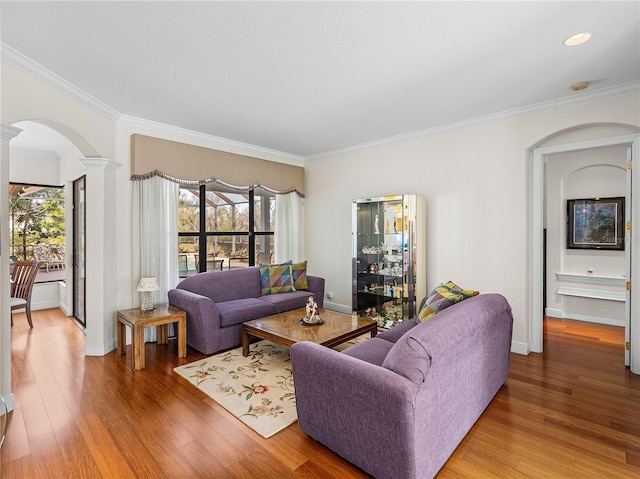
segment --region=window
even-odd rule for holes
[[[275,220],[275,196],[261,189],[252,190],[248,192],[240,192],[212,183],[195,187],[185,186],[180,188],[179,198],[178,225],[179,269],[180,277],[186,277],[199,272],[252,266],[261,263],[271,263],[273,259],[273,235]]]
[[[255,191],[254,202],[254,233],[257,264],[270,264],[274,262],[274,256],[275,252],[274,245],[275,218],[276,204],[275,195],[260,189]]]
[[[64,279],[65,253],[65,233],[64,188],[55,186],[11,183],[9,187],[9,232],[11,261],[22,260],[36,260],[44,262],[38,275],[35,282],[57,281]]]

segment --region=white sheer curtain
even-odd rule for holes
[[[287,194],[276,194],[276,212],[274,237],[275,255],[275,262],[279,263],[291,260],[295,262],[301,261],[304,257],[304,240],[303,233],[304,229],[303,206],[303,200],[295,191]]]
[[[169,290],[175,287],[178,281],[178,239],[177,224],[179,184],[156,176],[144,180],[134,181],[134,223],[135,239],[139,253],[140,263],[140,276],[156,276],[160,290],[153,293],[153,300],[154,304],[167,302],[167,294]],[[145,328],[145,341],[157,341],[156,328]],[[138,280],[134,278],[136,288]]]

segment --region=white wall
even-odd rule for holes
[[[60,186],[59,179],[60,161],[57,155],[53,154],[46,154],[42,152],[30,152],[22,150],[17,151],[11,148],[10,142],[10,182],[17,183],[27,183],[45,185],[53,185]]]
[[[312,220],[307,224],[306,244],[310,273],[326,277],[326,292],[332,292],[338,307],[350,307],[351,275],[351,201],[355,198],[414,192],[425,196],[427,203],[427,289],[450,279],[466,288],[503,293],[512,305],[514,316],[514,349],[527,351],[530,339],[528,250],[530,162],[527,151],[557,132],[589,123],[615,123],[640,126],[639,95],[634,94],[562,110],[410,138],[356,151],[337,154],[308,161],[306,168],[306,218]]]
[[[525,345],[529,342],[528,293],[528,187],[529,177],[528,150],[556,132],[588,123],[615,123],[640,126],[639,94],[632,94],[581,106],[438,133],[427,134],[355,151],[331,155],[306,162],[306,249],[311,272],[326,277],[326,291],[334,293],[334,303],[350,309],[351,273],[351,202],[354,198],[404,193],[422,194],[427,200],[427,288],[450,279],[468,288],[504,293],[515,311],[514,342]],[[91,346],[108,351],[115,339],[114,310],[131,306],[137,301],[133,284],[137,279],[137,256],[132,247],[130,160],[130,133],[139,133],[183,141],[186,135],[170,132],[165,126],[113,120],[71,99],[8,64],[2,63],[2,123],[7,124],[23,120],[36,120],[55,125],[87,156],[95,155],[113,159],[121,166],[110,173],[115,183],[115,191],[108,194],[108,204],[102,205],[110,224],[98,223],[110,237],[100,241],[114,251],[95,258],[94,269],[87,272],[90,282],[95,277],[100,284],[110,283],[114,297],[87,298],[88,302],[101,301],[106,308],[96,320],[104,327],[97,337],[104,343]],[[193,144],[209,146],[205,140]],[[95,339],[88,334],[87,342]]]
[[[549,316],[590,321],[624,326],[625,305],[622,301],[589,298],[572,294],[604,296],[617,292],[624,297],[625,251],[567,249],[566,199],[626,196],[626,179],[627,147],[615,146],[575,151],[547,156],[546,228],[547,232],[547,303],[545,313]],[[598,284],[599,277],[620,279],[619,285]],[[559,288],[572,295],[557,294]],[[569,275],[558,277],[556,273],[566,273]]]

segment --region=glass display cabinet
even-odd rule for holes
[[[352,224],[353,258],[352,262],[353,310],[358,316],[368,316],[378,321],[380,327],[390,327],[395,323],[407,320],[417,315],[417,304],[426,294],[426,267],[425,236],[426,206],[424,198],[418,195],[398,195],[354,200],[352,207]]]

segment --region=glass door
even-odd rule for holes
[[[86,291],[85,278],[86,251],[85,244],[86,233],[85,228],[85,212],[86,214],[85,201],[86,197],[85,190],[85,177],[81,177],[73,183],[73,254],[72,258],[73,266],[73,315],[78,322],[84,327],[86,324],[85,313],[86,315],[85,295]]]

